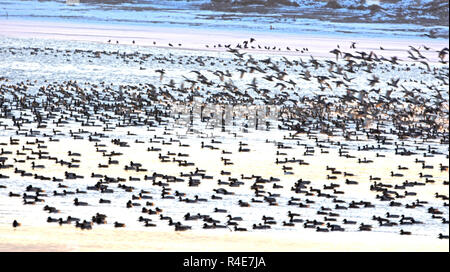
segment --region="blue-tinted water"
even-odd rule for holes
[[[425,37],[431,33],[433,38],[448,38],[448,23],[444,15],[436,13],[436,9],[429,7],[433,2],[425,0],[419,6],[416,1],[406,0],[399,0],[395,4],[376,1],[367,1],[362,5],[357,0],[345,0],[339,1],[341,8],[333,8],[328,6],[326,1],[294,0],[295,4],[291,5],[286,1],[235,1],[231,3],[226,0],[154,1],[150,0],[128,1],[87,1],[79,0],[80,4],[70,5],[63,1],[18,1],[0,0],[0,17],[15,19],[54,21],[98,23],[176,27],[183,27],[207,29],[249,31],[256,32],[267,31],[294,34],[316,34],[345,36],[386,37]],[[441,1],[434,1],[438,8],[448,11],[448,3]],[[372,8],[374,4],[379,4],[380,10]]]

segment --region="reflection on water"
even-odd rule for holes
[[[206,121],[202,122],[196,115],[190,127],[189,114],[184,114],[178,120],[167,118],[165,123],[148,131],[146,127],[118,127],[110,132],[104,132],[102,127],[80,127],[73,123],[58,127],[50,126],[41,130],[41,134],[57,129],[61,131],[83,129],[84,139],[75,140],[65,136],[57,136],[58,142],[45,142],[47,148],[41,149],[62,160],[71,161],[68,151],[81,153],[79,168],[72,170],[48,160],[37,161],[46,169],[32,169],[30,161],[13,165],[20,169],[49,177],[64,178],[64,171],[75,172],[86,178],[61,182],[40,181],[30,177],[21,177],[14,173],[14,169],[3,169],[2,174],[12,177],[1,182],[8,189],[2,189],[0,196],[1,224],[7,224],[19,217],[24,225],[45,225],[48,216],[65,218],[71,216],[88,220],[98,212],[107,214],[109,224],[117,221],[126,223],[129,228],[144,229],[137,218],[142,215],[140,207],[126,208],[126,203],[142,190],[149,191],[153,200],[132,200],[143,205],[148,201],[154,202],[154,206],[162,209],[164,215],[181,221],[186,213],[197,214],[207,214],[224,223],[228,214],[245,218],[242,226],[251,229],[253,224],[262,223],[262,216],[273,216],[279,224],[272,226],[272,231],[281,232],[303,230],[301,224],[294,228],[282,227],[281,222],[288,221],[287,211],[300,213],[302,219],[323,220],[323,216],[316,213],[322,207],[334,208],[336,204],[330,199],[296,194],[291,189],[299,179],[311,181],[310,187],[321,189],[332,182],[341,186],[337,189],[346,193],[339,198],[349,203],[353,201],[368,201],[374,204],[375,208],[352,209],[339,211],[339,223],[343,218],[373,225],[372,216],[385,216],[386,212],[411,216],[426,224],[409,226],[409,230],[418,235],[434,236],[438,233],[448,233],[448,226],[435,219],[431,219],[426,207],[411,209],[403,207],[389,207],[389,203],[375,200],[376,193],[369,190],[371,175],[380,177],[383,184],[400,185],[405,181],[423,181],[418,174],[422,172],[433,175],[434,183],[407,189],[418,194],[399,201],[407,205],[418,199],[429,202],[429,206],[437,207],[444,212],[444,217],[448,219],[448,210],[434,197],[435,193],[448,194],[448,186],[443,186],[443,181],[448,180],[448,172],[439,170],[438,164],[446,162],[444,155],[427,158],[427,163],[436,167],[426,171],[414,160],[423,156],[406,157],[393,154],[392,150],[380,151],[387,157],[379,158],[372,152],[357,150],[357,146],[366,145],[366,141],[350,143],[349,154],[356,157],[352,159],[340,157],[337,146],[317,147],[316,137],[320,140],[343,141],[337,137],[300,134],[293,140],[282,139],[290,134],[272,127],[259,130],[229,125],[222,131],[221,125],[214,125]],[[123,184],[134,187],[133,193],[117,188],[117,183],[108,185],[115,192],[110,194],[93,191],[83,194],[52,196],[54,191],[63,192],[57,185],[62,183],[68,186],[67,191],[86,190],[87,186],[92,186],[101,179],[90,177],[92,173],[128,179]],[[172,190],[186,193],[186,198],[194,199],[196,195],[209,201],[190,204],[170,199],[161,199],[162,188],[151,181],[144,181],[144,176],[155,173],[183,178],[184,182],[169,183]],[[252,204],[251,199],[264,200],[250,189],[255,180],[242,179],[256,175],[266,178],[274,177],[280,180],[266,185],[266,191],[280,195],[277,199],[278,206],[269,206],[267,202]],[[22,205],[22,199],[8,197],[8,192],[20,192],[30,184],[46,191],[45,203]],[[195,172],[196,168],[205,170],[210,179],[203,179],[198,187],[188,187],[188,177],[182,177],[181,173]],[[327,167],[334,167],[340,171],[354,174],[350,179],[358,181],[358,185],[345,185],[346,177],[340,174],[336,180],[327,180]],[[14,154],[29,142],[44,138],[13,136],[20,143],[16,146],[3,147]],[[314,200],[309,209],[286,205],[291,197],[299,197],[301,201]],[[112,158],[119,163],[100,169],[97,164],[108,164],[108,158],[96,149],[103,150],[107,154],[113,151],[124,154]],[[104,133],[107,138],[100,140],[104,147],[96,147],[97,142],[90,142],[87,138],[88,133]],[[210,199],[216,188],[223,188],[236,194],[224,196],[222,200]],[[124,167],[132,162],[141,163],[147,172],[124,171]],[[157,225],[159,230],[171,230],[166,221],[159,220],[158,215],[150,216]],[[401,172],[405,177],[391,177],[390,173],[398,164],[410,169]],[[276,164],[275,159],[282,161],[286,159],[302,159],[310,165],[300,165],[296,163]],[[229,182],[229,178],[235,178],[244,184],[238,187],[217,184],[219,180]],[[44,205],[54,206],[62,212],[48,215],[43,209]],[[91,205],[87,207],[75,207],[72,200],[77,197]],[[195,163],[195,166],[181,167],[174,159],[180,159]],[[111,139],[118,139],[128,143],[130,147],[120,147],[111,143]],[[245,142],[251,153],[238,152],[240,142]],[[399,232],[400,227],[374,229],[383,232]],[[187,221],[196,229],[201,229],[203,221]],[[162,163],[158,157],[170,153],[176,154],[169,156],[169,162]],[[242,208],[237,205],[239,200],[251,203],[251,208]],[[358,158],[374,160],[372,164],[358,164]],[[9,139],[8,132],[2,131],[2,142],[7,143]],[[112,200],[111,204],[98,204],[100,198]],[[282,168],[290,165],[292,174],[285,174]],[[227,209],[227,213],[214,213],[214,208]],[[177,117],[185,108],[173,107]],[[219,149],[201,148],[203,142]],[[307,149],[315,151],[313,156],[304,156]],[[223,165],[224,156],[234,165]],[[349,226],[347,231],[357,231],[358,226]],[[162,148],[156,152],[148,152],[147,148]],[[11,155],[10,161],[26,157]],[[286,148],[278,149],[276,143],[282,142]],[[129,181],[129,177],[140,178],[142,181]],[[438,142],[429,142],[433,146],[440,147]],[[231,175],[222,175],[222,171],[231,172]],[[283,188],[272,189],[275,183]],[[222,149],[233,153],[223,155]],[[189,155],[181,158],[180,153]],[[404,144],[414,144],[411,140]],[[285,154],[277,156],[277,151]],[[100,227],[113,228],[109,225]],[[177,139],[181,142],[170,142]]]
[[[1,153],[6,165],[13,164],[11,168],[0,169],[1,174],[7,176],[0,181],[5,188],[0,189],[0,224],[9,225],[16,218],[25,226],[44,226],[48,216],[65,219],[68,215],[88,221],[97,213],[106,214],[108,223],[93,228],[112,228],[115,221],[124,223],[131,229],[144,230],[143,223],[137,221],[140,216],[150,217],[157,226],[154,230],[173,231],[173,227],[157,215],[149,215],[141,212],[147,201],[155,204],[150,209],[160,208],[163,215],[192,226],[193,230],[200,231],[204,223],[200,220],[183,221],[186,213],[208,215],[226,225],[228,215],[245,219],[238,225],[252,230],[252,225],[263,223],[262,216],[272,216],[276,222],[269,231],[276,233],[308,233],[316,230],[304,229],[300,222],[293,227],[283,227],[283,221],[289,221],[288,211],[298,213],[300,219],[324,221],[326,215],[318,214],[322,207],[335,209],[337,203],[319,193],[305,194],[291,189],[301,180],[310,182],[306,187],[310,193],[319,188],[322,194],[334,194],[334,190],[325,188],[333,183],[340,186],[334,189],[344,192],[337,197],[347,206],[352,202],[371,202],[375,207],[359,207],[337,210],[336,223],[341,225],[344,218],[359,224],[344,226],[347,232],[357,232],[360,223],[374,225],[373,232],[398,234],[402,227],[415,234],[435,239],[439,233],[448,233],[448,226],[427,211],[431,207],[439,209],[448,221],[448,202],[435,197],[435,193],[448,195],[448,170],[441,170],[440,164],[447,165],[448,143],[443,139],[400,139],[394,135],[379,135],[390,138],[378,149],[367,151],[367,147],[376,147],[380,144],[361,130],[345,138],[342,129],[331,136],[321,133],[321,128],[312,126],[308,133],[296,133],[286,130],[284,107],[274,106],[216,105],[194,96],[191,101],[174,103],[157,102],[128,114],[116,109],[78,112],[66,109],[47,113],[48,122],[38,128],[35,108],[8,109],[9,103],[20,105],[20,96],[41,94],[48,82],[62,82],[76,79],[81,86],[104,86],[103,93],[96,95],[106,104],[117,98],[111,89],[123,94],[120,84],[139,86],[124,95],[124,102],[143,89],[143,83],[154,82],[171,84],[169,77],[181,78],[189,71],[203,68],[192,61],[189,67],[175,61],[172,66],[158,60],[169,57],[191,60],[202,54],[227,61],[217,69],[234,71],[238,63],[226,52],[184,52],[148,48],[143,52],[156,58],[149,65],[149,70],[165,68],[169,75],[162,81],[156,73],[143,70],[142,75],[128,69],[132,65],[137,70],[140,64],[121,65],[124,59],[114,55],[95,58],[96,50],[103,50],[105,45],[84,43],[88,50],[67,52],[68,42],[53,41],[56,49],[43,50],[36,55],[34,48],[20,48],[24,40],[6,39],[1,41],[2,46],[1,56],[8,60],[0,65],[4,90],[10,85],[24,80],[29,87],[3,93],[0,137]],[[373,216],[385,216],[387,212],[413,217],[424,224],[387,227],[379,227]],[[379,192],[371,191],[371,176],[381,178],[377,181],[391,186],[401,207],[391,207],[390,202],[377,199]],[[46,201],[24,206],[22,197],[9,197],[10,192],[22,194],[29,185],[42,188],[47,196],[40,196]],[[79,108],[89,103],[89,98],[82,92],[68,94],[65,90],[48,88],[53,96],[62,95],[65,99],[49,101],[58,105],[68,99],[84,99]],[[420,73],[420,68],[414,67],[396,74],[404,80],[413,74],[426,83],[436,79],[429,73]],[[204,198],[205,202],[189,203],[160,197],[166,187],[170,187],[172,197],[178,191],[184,193],[182,199]],[[110,193],[86,189],[107,178],[124,178],[124,181],[108,183]],[[255,176],[269,180],[259,192],[259,197],[252,188],[256,180]],[[197,174],[190,178],[200,180],[199,186],[189,186],[192,181],[187,174],[196,172],[197,168],[205,171],[202,179]],[[55,157],[79,166],[75,168],[63,166],[44,156]],[[405,156],[395,153],[397,147],[415,151],[417,155]],[[132,163],[141,163],[144,173],[124,169]],[[74,172],[84,177],[77,179],[66,179],[65,171]],[[413,187],[395,188],[396,185],[404,185],[406,181],[423,183]],[[61,213],[53,214],[43,210],[45,205],[56,207]],[[373,71],[389,78],[392,71],[384,73],[386,65]],[[144,189],[152,199],[134,199]],[[25,41],[29,44],[45,48],[44,41]],[[74,206],[74,198],[87,202],[89,206]],[[427,203],[414,208],[407,208],[418,199]],[[304,85],[302,96],[318,87]],[[31,173],[31,177],[21,176],[15,168]],[[245,86],[252,81],[251,77],[236,83]],[[225,189],[234,195],[217,194],[219,188]],[[366,83],[367,77],[355,79],[354,84]],[[415,160],[424,160],[432,169],[425,168]],[[250,203],[250,207],[239,207],[238,200]],[[159,174],[154,181],[143,179],[155,173]],[[133,191],[126,191],[118,185],[134,186]],[[129,200],[142,205],[126,208]],[[99,204],[99,198],[110,200],[112,204]],[[275,198],[278,205],[270,205],[267,197]],[[35,179],[35,174],[51,178],[47,180]],[[18,119],[22,120],[19,131],[14,126]],[[291,198],[299,198],[294,205],[288,205]],[[215,213],[214,208],[225,209],[226,213]],[[82,156],[69,156],[68,151],[80,153]],[[346,179],[357,181],[356,185],[346,184]],[[38,96],[35,101],[45,102],[46,97]],[[392,125],[387,121],[384,125],[387,132]],[[401,173],[402,177],[393,177],[390,172]],[[83,193],[59,195],[68,192],[87,191]],[[106,156],[112,152],[121,153],[121,156]],[[329,168],[334,168],[341,173],[332,174]],[[33,169],[33,163],[45,167]],[[420,174],[432,175],[428,180]],[[128,144],[122,147],[116,140]],[[92,172],[104,177],[92,177]],[[219,196],[223,199],[213,199],[212,195]],[[448,101],[448,92],[442,96]],[[118,163],[109,163],[109,157]],[[175,176],[177,182],[166,176]],[[164,163],[160,156],[167,156]],[[75,64],[66,64],[73,59]]]

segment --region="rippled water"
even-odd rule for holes
[[[272,28],[272,33],[311,34],[317,34],[329,36],[356,36],[363,35],[367,37],[405,37],[414,38],[423,37],[431,31],[435,37],[448,39],[448,5],[443,0],[433,6],[433,1],[417,1],[404,0],[394,3],[379,1],[368,1],[363,5],[358,1],[340,1],[342,8],[337,9],[328,7],[326,1],[297,0],[293,1],[266,1],[262,4],[257,1],[236,1],[232,4],[225,1],[196,0],[190,1],[81,1],[76,5],[69,5],[64,1],[11,1],[1,0],[0,5],[0,17],[15,19],[99,23],[153,26],[203,28],[218,30],[223,29],[241,31],[267,31]],[[369,7],[374,4],[381,5],[382,10],[372,11]],[[289,6],[288,2],[293,2],[298,4]]]

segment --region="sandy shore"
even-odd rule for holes
[[[436,51],[448,46],[448,40],[423,38],[409,39],[378,39],[361,37],[312,35],[299,35],[264,32],[252,33],[248,32],[205,30],[172,27],[168,28],[154,26],[150,27],[141,25],[118,25],[79,23],[75,24],[62,22],[32,21],[22,20],[0,19],[0,36],[23,38],[51,39],[95,42],[106,43],[109,39],[113,45],[117,41],[121,44],[132,44],[133,39],[137,46],[150,46],[189,50],[225,51],[224,47],[216,48],[212,46],[219,44],[230,44],[234,46],[243,42],[251,37],[255,39],[254,45],[255,49],[250,48],[242,51],[255,53],[274,54],[323,57],[334,56],[328,52],[339,46],[343,51],[371,51],[385,57],[397,56],[403,60],[409,60],[407,51],[410,45],[418,48],[422,47],[422,54],[427,57],[430,62],[435,62],[439,60]],[[277,47],[277,50],[265,50],[263,46]],[[351,43],[356,41],[356,49],[349,50]],[[301,50],[308,47],[308,52],[301,53],[295,49]],[[423,45],[432,48],[427,51],[423,49]],[[258,49],[256,45],[261,45],[262,49]],[[168,43],[173,44],[171,48]]]
[[[0,251],[192,251],[196,252],[213,251],[219,252],[240,251],[260,251],[293,252],[318,251],[444,251],[449,251],[449,245],[448,240],[432,240],[416,236],[404,237],[396,235],[389,236],[384,233],[340,233],[316,233],[309,231],[300,232],[294,236],[290,234],[250,233],[231,233],[225,232],[221,234],[204,232],[167,232],[102,229],[98,228],[90,231],[81,231],[69,226],[59,227],[60,226],[32,227],[25,226],[17,229],[10,227],[0,227]]]

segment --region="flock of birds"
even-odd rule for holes
[[[412,235],[408,227],[433,224],[444,224],[448,233],[448,195],[436,191],[443,188],[448,192],[448,92],[448,48],[438,49],[409,47],[407,60],[396,57],[385,58],[379,54],[358,50],[356,43],[352,43],[347,51],[339,46],[331,51],[328,59],[277,56],[265,57],[251,55],[246,49],[276,50],[281,48],[257,45],[253,38],[235,46],[219,44],[205,46],[209,48],[221,48],[228,53],[227,57],[194,55],[178,56],[170,50],[162,54],[82,49],[69,50],[33,47],[1,47],[0,54],[8,59],[20,54],[38,58],[54,56],[61,61],[73,62],[73,55],[87,63],[107,63],[112,59],[148,72],[152,80],[133,84],[119,84],[96,81],[81,83],[76,79],[50,82],[46,79],[39,83],[31,78],[20,82],[6,75],[0,78],[0,189],[1,197],[20,198],[25,206],[41,207],[48,215],[47,223],[70,224],[83,230],[107,223],[108,215],[97,211],[86,219],[74,216],[60,217],[67,205],[54,199],[70,200],[70,205],[88,212],[107,206],[139,211],[138,221],[145,227],[171,226],[177,231],[191,230],[195,226],[205,229],[228,229],[232,231],[265,230],[277,227],[313,229],[318,232],[382,230],[395,227],[400,235]],[[280,174],[267,175],[254,166],[254,175],[233,171],[238,156],[256,154],[250,135],[261,135],[266,138],[263,147],[274,154],[266,158]],[[379,177],[376,171],[367,176],[329,165],[323,170],[310,163],[309,159],[316,156],[336,159],[357,169],[364,169],[378,161],[390,161],[390,175]],[[219,172],[202,168],[193,153],[209,154],[210,164],[223,165]],[[259,221],[248,222],[245,217],[234,213],[256,207],[265,212]],[[267,117],[274,113],[267,109],[240,111],[245,105],[277,105],[275,121]],[[171,215],[170,205],[162,209],[159,204],[166,203],[183,203],[183,217]],[[421,199],[421,188],[436,189],[433,201]],[[411,170],[402,163],[407,162],[421,170],[412,181],[405,178]],[[363,187],[367,194],[360,198],[348,197],[354,187]],[[21,191],[7,191],[17,179],[26,182]],[[193,70],[180,75],[171,75],[171,66]],[[317,172],[318,180],[309,180],[301,176],[308,170]],[[424,52],[435,52],[439,62],[429,63]],[[367,210],[367,218],[354,218],[352,211]],[[135,155],[136,149],[147,153],[156,163]],[[200,214],[195,205],[206,205],[210,214]],[[308,54],[308,48],[294,49],[288,47],[284,50]],[[419,213],[423,221],[406,213],[411,210]],[[165,165],[176,167],[178,174],[169,173]],[[114,227],[123,229],[127,224],[115,220]],[[435,234],[438,239],[449,239],[444,232]],[[444,173],[447,177],[433,176],[429,171]],[[87,195],[96,197],[96,203],[86,201]],[[18,219],[13,222],[14,229],[22,225]],[[279,215],[281,206],[288,213]],[[231,107],[231,113],[225,111],[225,105]]]

